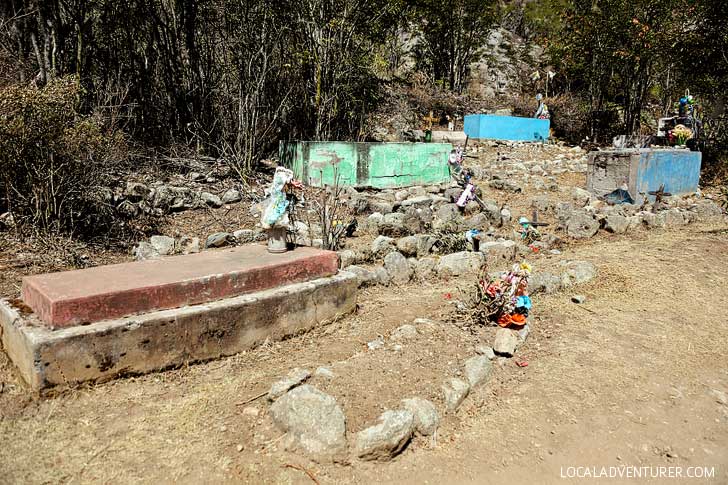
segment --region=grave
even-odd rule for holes
[[[339,270],[337,253],[303,247],[281,254],[268,253],[265,246],[254,244],[181,256],[26,277],[23,281],[21,301],[0,300],[0,336],[5,350],[32,389],[42,389],[58,385],[105,380],[122,375],[133,375],[230,355],[255,346],[268,339],[279,340],[309,329],[322,322],[353,311],[356,303],[356,276]]]
[[[651,192],[662,190],[673,195],[681,195],[695,193],[698,189],[702,157],[700,152],[696,152],[685,149],[655,148],[643,148],[639,149],[619,149],[590,152],[588,158],[587,181],[587,190],[599,197],[613,198],[619,193],[619,199],[632,199],[633,203],[640,204],[646,199],[654,203],[655,197]],[[630,197],[621,196],[626,191]]]
[[[550,126],[550,120],[546,119],[527,118],[523,117],[479,114],[464,116],[464,131],[467,136],[473,139],[489,139],[511,141],[544,142],[549,138]]]
[[[449,143],[372,142],[304,141],[281,141],[279,151],[281,163],[292,170],[295,177],[307,185],[318,187],[333,185],[337,182],[342,185],[364,188],[398,188],[419,185],[432,185],[450,182],[448,158],[453,146]]]

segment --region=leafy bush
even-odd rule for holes
[[[113,193],[107,187],[115,156],[124,145],[121,135],[105,128],[99,119],[80,114],[76,109],[81,90],[74,78],[60,78],[52,81],[42,88],[30,86],[13,85],[0,89],[0,213],[11,212],[21,227],[31,224],[39,229],[71,232],[78,234],[88,235],[98,230],[105,230],[113,224],[116,213],[113,204]]]

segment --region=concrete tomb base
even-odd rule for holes
[[[346,271],[331,276],[196,305],[150,312],[145,314],[52,330],[24,305],[0,299],[0,335],[4,349],[32,389],[39,390],[60,385],[71,385],[87,381],[103,381],[124,375],[140,374],[233,354],[255,346],[268,339],[279,340],[309,329],[322,322],[353,311],[356,305],[357,284],[355,275]]]

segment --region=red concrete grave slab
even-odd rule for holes
[[[338,271],[338,255],[334,252],[303,247],[281,254],[270,254],[263,245],[247,245],[234,248],[166,258],[105,266],[65,272],[37,275],[24,278],[22,284],[22,299],[37,315],[41,320],[53,328],[66,327],[148,312],[204,303],[285,285],[333,275]]]

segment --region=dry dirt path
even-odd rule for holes
[[[170,483],[312,483],[305,473],[285,464],[303,465],[322,483],[728,483],[728,402],[720,402],[728,393],[728,233],[725,228],[691,227],[683,231],[641,233],[631,238],[603,237],[564,250],[563,257],[591,260],[600,269],[598,280],[577,290],[589,297],[583,308],[569,303],[570,293],[535,297],[534,330],[519,354],[530,366],[518,369],[511,360],[496,368],[491,382],[468,398],[456,415],[445,418],[436,443],[418,438],[400,457],[388,464],[353,463],[347,466],[314,464],[277,448],[279,433],[272,428],[260,401],[244,407],[236,404],[266,388],[272,380],[294,366],[332,365],[337,376],[327,388],[342,403],[352,432],[375,420],[379,412],[415,392],[435,399],[440,382],[469,356],[477,340],[492,335],[485,330],[474,336],[453,326],[438,330],[398,352],[374,354],[365,350],[366,342],[416,317],[440,317],[450,312],[442,292],[453,291],[456,282],[414,285],[395,290],[380,288],[363,293],[358,314],[304,336],[222,360],[167,372],[77,389],[49,399],[37,399],[26,392],[0,353],[0,381],[5,383],[0,402],[0,483]],[[560,478],[572,466],[621,466],[646,466],[714,467],[714,479],[592,480]],[[557,258],[542,256],[535,263],[541,271],[557,264]]]

